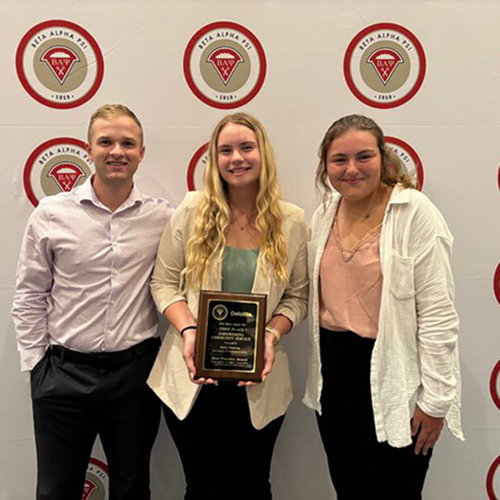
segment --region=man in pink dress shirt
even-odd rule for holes
[[[13,309],[22,371],[30,371],[38,470],[36,500],[81,500],[87,466],[95,439],[99,435],[109,466],[111,500],[150,500],[149,477],[150,452],[158,430],[160,411],[159,402],[145,382],[158,351],[159,341],[156,336],[158,317],[149,290],[149,281],[162,231],[170,218],[172,210],[168,202],[143,195],[133,183],[134,175],[143,159],[145,150],[142,126],[134,113],[123,105],[104,105],[92,115],[88,133],[88,152],[94,163],[95,175],[73,191],[42,199],[28,221],[20,253]]]

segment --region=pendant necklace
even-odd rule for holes
[[[252,220],[252,215],[248,217],[246,224],[242,225],[239,222],[235,215],[232,216],[234,216],[234,220],[241,231],[243,231],[251,224]]]

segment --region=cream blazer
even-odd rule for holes
[[[251,292],[267,294],[267,322],[273,315],[284,314],[296,326],[305,316],[307,311],[308,291],[307,257],[306,250],[309,237],[309,228],[302,209],[285,202],[279,202],[283,217],[282,228],[287,248],[290,279],[286,288],[265,273],[259,259]],[[184,294],[179,291],[180,275],[185,266],[185,249],[194,227],[197,215],[197,207],[203,196],[198,192],[190,192],[185,198],[172,217],[163,234],[151,283],[151,291],[158,309],[161,313],[174,302],[185,301],[196,320],[198,312],[199,289],[190,289]],[[170,325],[147,383],[158,396],[175,414],[181,420],[185,419],[193,406],[201,386],[192,382],[182,355],[183,341],[176,329]],[[272,371],[261,385],[246,388],[252,423],[256,429],[261,429],[274,419],[284,414],[292,398],[292,391],[287,354],[282,341],[276,348],[276,358]],[[214,262],[204,289],[216,291],[221,291],[221,264]]]
[[[425,195],[414,189],[403,189],[399,185],[394,188],[385,212],[380,239],[380,261],[383,281],[378,333],[371,358],[371,392],[377,438],[379,442],[387,441],[391,446],[400,447],[411,445],[411,431],[410,422],[417,403],[425,413],[435,417],[444,417],[452,434],[463,440],[460,417],[461,395],[461,383],[459,367],[458,340],[459,321],[454,305],[454,285],[450,263],[453,238],[441,214]],[[309,337],[310,345],[308,374],[304,404],[321,413],[321,395],[322,387],[321,364],[329,362],[320,358],[319,321],[319,274],[321,258],[327,242],[341,195],[334,193],[326,207],[320,206],[313,215],[311,241],[308,245],[310,288]]]

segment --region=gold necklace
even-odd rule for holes
[[[374,209],[375,209],[377,205],[374,205],[367,214],[362,214],[354,211],[347,206],[348,205],[344,203],[344,206],[347,211],[357,216],[366,220],[370,218]]]
[[[375,210],[379,205],[384,204],[385,197],[385,193],[382,193],[380,197],[381,199],[376,201],[374,205],[370,208],[369,212],[366,214],[359,213],[353,210],[344,202],[343,205],[344,206],[346,210],[355,215],[366,220],[369,219]],[[383,201],[380,204],[379,201]]]

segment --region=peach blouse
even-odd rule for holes
[[[334,224],[321,260],[320,269],[320,325],[324,328],[335,331],[353,331],[363,337],[373,338],[377,336],[382,287],[382,278],[380,262],[379,243],[382,224],[372,229],[354,248],[347,250],[342,247],[338,230],[337,217],[335,217]]]

